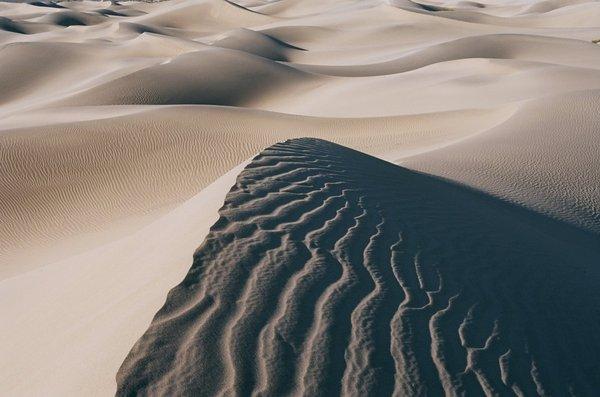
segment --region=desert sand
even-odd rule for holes
[[[594,395],[600,388],[597,359],[600,355],[600,136],[600,16],[600,2],[575,0],[412,1],[408,0],[172,0],[161,2],[0,2],[0,358],[0,396],[252,394],[349,395]]]
[[[118,373],[119,395],[149,394],[154,395],[373,395],[537,395],[589,395],[600,388],[597,365],[598,291],[598,251],[564,240],[564,229],[557,230],[546,218],[435,177],[418,173],[325,141],[305,138],[288,141],[264,150],[242,172],[226,198],[218,220],[195,255],[194,263],[183,282],[172,290],[146,333],[136,344]]]

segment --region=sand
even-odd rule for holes
[[[1,2],[0,9],[0,305],[4,324],[0,336],[0,395],[109,395],[126,393],[143,386],[160,393],[187,392],[204,383],[207,391],[276,393],[415,394],[470,391],[480,393],[561,395],[568,389],[585,396],[599,387],[589,354],[600,355],[596,334],[600,331],[594,287],[600,242],[600,145],[597,130],[600,101],[600,46],[600,2],[576,0],[448,1],[373,0],[279,1],[174,0],[162,2]],[[241,172],[253,157],[287,149],[272,144],[305,137],[325,139],[361,153],[317,141],[289,141],[290,151],[309,151],[297,166],[311,170],[310,157],[327,155],[336,160],[331,183],[352,185],[382,205],[366,204],[369,222],[385,222],[387,230],[370,241],[400,246],[397,233],[409,233],[420,243],[406,247],[408,258],[431,249],[439,278],[418,286],[426,300],[438,288],[427,283],[451,282],[417,320],[403,317],[412,306],[409,274],[394,274],[401,288],[388,286],[396,265],[381,246],[347,264],[366,267],[353,289],[375,291],[342,310],[349,318],[327,318],[337,301],[331,300],[339,265],[323,276],[319,267],[345,251],[329,236],[304,264],[291,259],[297,247],[279,243],[272,246],[282,275],[238,275],[240,263],[227,250],[246,250],[245,241],[221,241],[225,249],[208,252],[206,270],[226,261],[226,278],[210,286],[224,301],[217,324],[198,317],[172,323],[158,320],[207,297],[205,279],[196,280],[193,299],[178,295],[182,278],[193,279],[200,255],[220,231],[203,242],[211,225],[226,213],[232,218],[247,216],[230,206],[237,194],[230,186],[261,176],[252,166]],[[267,199],[295,187],[255,179],[249,191],[267,195],[251,211],[274,212],[268,226],[289,234],[287,217]],[[296,294],[306,294],[312,302],[303,331],[289,318]],[[273,283],[272,294],[240,297],[226,291],[230,282],[245,284],[250,295],[255,282]],[[274,371],[280,356],[281,323],[296,347],[290,365]],[[327,203],[348,202],[339,216],[354,213],[356,200],[322,191],[316,196],[307,190],[300,193]],[[198,328],[197,346],[179,366],[155,356],[176,357],[193,339],[185,331]],[[249,365],[235,350],[243,347],[272,358]],[[342,341],[333,355],[310,353],[328,344],[337,331]],[[316,277],[310,291],[289,289],[303,277]],[[323,238],[312,225],[301,240],[310,245]],[[202,349],[212,332],[222,339],[209,355]],[[381,309],[386,320],[371,327],[362,324]],[[248,254],[248,268],[263,269],[265,264]],[[407,335],[403,327],[417,327],[426,335]],[[332,375],[329,380],[318,379],[319,364]],[[255,324],[244,319],[254,311],[262,313]],[[324,225],[326,215],[304,216]],[[474,280],[461,276],[476,268]],[[371,307],[380,298],[391,305]],[[563,329],[540,335],[541,328]],[[309,210],[303,207],[293,211],[296,217]]]
[[[590,395],[600,387],[596,364],[600,344],[595,334],[598,327],[600,246],[588,249],[585,242],[568,240],[579,235],[568,227],[547,222],[547,218],[444,180],[409,170],[326,141],[314,139],[295,139],[267,148],[248,165],[226,197],[219,218],[196,253],[193,264],[183,282],[170,291],[166,303],[126,359],[117,376],[118,395],[341,395],[536,395]]]

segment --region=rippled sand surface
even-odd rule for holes
[[[492,395],[593,395],[600,387],[595,357],[600,356],[600,301],[596,290],[600,280],[600,46],[600,2],[571,0],[455,1],[365,0],[176,0],[160,2],[0,2],[0,307],[4,320],[0,337],[0,395],[224,394],[389,395],[487,394]]]

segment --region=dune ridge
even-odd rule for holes
[[[490,127],[503,122],[513,113],[512,109],[439,113],[434,120],[428,115],[362,119],[311,118],[232,108],[177,106],[161,108],[133,108],[119,118],[112,109],[112,117],[99,119],[99,108],[88,109],[93,120],[51,125],[47,113],[41,115],[45,125],[3,131],[0,160],[9,166],[0,179],[0,211],[3,215],[5,229],[0,234],[0,259],[3,277],[15,275],[81,251],[102,241],[109,241],[130,232],[154,217],[169,211],[194,195],[221,175],[267,146],[285,138],[328,135],[331,139],[393,160],[448,144],[476,133],[485,126]],[[366,128],[377,128],[376,133],[367,137],[361,133]],[[91,200],[98,200],[101,205],[89,206]],[[78,214],[77,218],[72,216],[74,209]],[[395,129],[403,124],[401,132]]]
[[[488,233],[476,238],[495,255],[505,255],[492,242],[515,243],[506,250],[522,254],[527,263],[545,266],[526,251],[555,252],[549,240],[577,259],[587,251],[594,258],[600,235],[598,116],[600,104],[600,2],[584,0],[235,0],[103,1],[13,0],[0,2],[0,310],[5,315],[0,337],[0,396],[104,396],[116,393],[115,374],[136,340],[142,336],[169,291],[182,279],[234,180],[248,160],[272,145],[293,138],[321,138],[405,167],[392,179],[404,187],[407,178],[417,184],[405,192],[382,181],[387,189],[402,198],[429,183],[450,197],[434,196],[414,208],[420,211],[426,203],[463,207],[449,196],[462,197],[505,227],[508,235],[517,224],[529,225],[539,242],[518,231],[526,245],[477,224],[467,207],[464,216],[436,214],[440,220],[457,220],[448,230],[459,233],[459,225]],[[264,361],[244,373],[235,362],[222,361],[225,372],[215,390],[293,391],[332,390],[355,395],[371,390],[406,394],[445,390],[513,394],[562,395],[566,383],[585,396],[598,382],[580,377],[591,373],[569,356],[559,365],[514,347],[519,365],[504,355],[502,367],[443,342],[440,352],[479,363],[462,375],[431,356],[394,342],[402,360],[378,353],[371,358],[369,338],[384,338],[382,329],[364,329],[346,340],[351,356],[335,360],[278,345],[279,329],[293,308],[299,317],[324,312],[336,302],[334,273],[323,272],[323,262],[314,258],[300,274],[288,267],[273,291],[275,300],[289,299],[291,307],[248,306],[248,310],[270,310],[272,320],[261,338],[248,338],[252,348],[276,359],[290,355],[293,367],[282,368],[284,381],[271,384],[278,372]],[[323,215],[337,219],[308,233],[334,253],[351,243],[353,264],[362,260],[368,269],[357,269],[361,282],[348,287],[364,297],[341,310],[348,330],[348,312],[355,306],[358,325],[380,298],[397,306],[405,293],[387,284],[371,295],[383,253],[405,249],[395,231],[405,232],[406,219],[419,225],[416,212],[397,225],[395,216],[379,217],[371,205],[363,218],[352,204],[335,216],[329,211],[349,197],[338,194],[328,200]],[[284,326],[295,346],[328,346],[327,321],[300,324],[312,328],[297,330],[295,321]],[[229,339],[255,330],[242,309],[230,314]],[[471,257],[458,237],[439,244],[445,256],[456,246],[468,263],[485,256],[475,243]],[[304,150],[319,147],[351,162],[364,156],[322,143],[306,143]],[[437,225],[410,234],[426,241],[447,241]],[[319,365],[332,365],[339,387],[317,380]],[[425,305],[434,283],[426,276],[414,298]],[[138,370],[122,369],[122,391],[135,384]],[[455,300],[451,306],[490,300],[474,293]],[[291,286],[313,276],[321,280],[303,293]],[[315,313],[293,304],[297,296],[314,303]],[[346,175],[329,176],[365,189],[364,183]],[[384,310],[385,325],[404,318]],[[457,292],[448,286],[434,303],[450,303],[445,293]],[[335,185],[308,200],[326,200]],[[561,307],[583,297],[583,292],[566,297]],[[402,336],[416,346],[424,346],[419,336]],[[296,244],[298,258],[309,260],[309,253]],[[472,321],[488,325],[475,307]],[[350,379],[355,375],[374,380],[360,385]],[[470,350],[470,320],[465,320],[466,342]],[[234,344],[229,354],[248,361]],[[587,290],[573,274],[562,277]],[[524,321],[524,311],[519,311],[511,327]],[[542,272],[530,278],[548,286]],[[390,383],[389,372],[405,374]],[[385,198],[389,210],[402,206]],[[330,235],[330,225],[346,235]],[[431,336],[423,320],[417,328]],[[537,370],[539,360],[550,372]],[[455,276],[444,269],[446,282]],[[455,323],[438,328],[456,330]],[[555,346],[541,336],[543,346]],[[533,341],[536,332],[522,337]],[[496,259],[503,267],[509,259]]]
[[[594,333],[600,320],[597,264],[600,252],[563,241],[564,235],[551,233],[535,213],[523,214],[494,199],[424,174],[420,174],[319,139],[295,139],[266,148],[242,171],[219,212],[221,216],[195,254],[192,267],[181,284],[173,289],[144,336],[136,343],[117,375],[118,395],[153,394],[202,395],[235,394],[365,395],[500,394],[562,394],[591,395],[599,386],[594,360],[600,348]]]

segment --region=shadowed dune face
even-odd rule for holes
[[[167,63],[144,69],[75,96],[64,102],[68,105],[118,105],[141,104],[185,104],[242,105],[253,99],[255,100],[274,91],[283,91],[290,86],[307,85],[318,79],[308,74],[263,58],[238,51],[221,48],[209,48],[204,50],[187,53],[177,57]]]
[[[492,126],[501,122],[511,115],[510,111],[493,112],[450,112],[436,115],[433,119],[426,115],[392,118],[348,119],[299,117],[224,107],[178,107],[123,109],[124,114],[118,118],[114,108],[105,109],[107,119],[97,120],[99,108],[88,109],[91,120],[85,120],[84,107],[76,114],[84,120],[66,126],[60,123],[3,132],[0,138],[0,163],[8,165],[0,175],[0,217],[3,221],[0,233],[0,277],[14,275],[72,255],[72,250],[81,242],[91,240],[92,246],[115,238],[115,232],[106,233],[115,222],[133,227],[139,217],[172,210],[173,203],[181,203],[192,197],[227,170],[252,157],[263,148],[283,139],[309,136],[318,137],[326,136],[331,140],[376,155],[392,159],[445,145],[473,134],[486,123]],[[47,123],[55,116],[60,121],[61,114],[54,111],[37,117]],[[60,246],[69,246],[71,251],[64,252]],[[443,135],[438,134],[439,125],[443,125]],[[28,122],[36,122],[35,118],[27,117]],[[372,130],[371,134],[365,135],[364,130]]]
[[[99,15],[95,15],[81,12],[67,11],[61,11],[45,16],[38,21],[40,22],[53,24],[65,27],[72,26],[84,26],[97,24],[106,21]]]
[[[23,28],[24,27],[20,24],[15,22],[9,19],[4,17],[0,17],[0,29],[9,32],[23,34],[27,34],[27,30]]]
[[[237,178],[220,211],[220,217],[196,253],[192,267],[182,283],[173,289],[148,329],[129,354],[118,373],[118,395],[288,395],[454,395],[537,395],[592,395],[600,386],[596,365],[600,344],[596,331],[600,320],[599,251],[569,240],[585,241],[586,234],[468,189],[373,158],[362,153],[318,139],[295,139],[269,147],[254,159]]]
[[[596,155],[600,150],[600,141],[598,137],[598,120],[596,116],[600,108],[600,101],[595,90],[528,102],[508,121],[490,132],[461,143],[451,148],[424,156],[415,156],[402,162],[404,166],[453,180],[457,180],[508,200],[512,199],[521,205],[571,224],[600,236],[600,184],[595,182],[600,180],[600,169]],[[518,167],[509,166],[520,161],[526,163]]]
[[[216,228],[198,260],[209,280],[218,261],[228,264],[212,286],[202,277],[189,289],[206,307],[184,297],[168,302],[187,316],[181,334],[171,332],[177,321],[165,307],[164,329],[155,324],[120,372],[121,390],[192,391],[205,380],[209,391],[385,393],[438,395],[441,390],[514,394],[564,395],[567,388],[585,395],[599,384],[588,366],[599,339],[589,336],[596,302],[587,287],[598,280],[588,261],[595,261],[600,231],[600,122],[600,2],[593,0],[242,0],[96,1],[0,0],[0,310],[5,317],[0,338],[0,396],[107,396],[116,392],[115,374],[162,304],[168,291],[186,275],[194,249],[202,242],[238,172],[264,148],[289,138],[322,138],[436,177],[444,178],[524,208],[520,210],[450,184],[323,143],[295,142],[268,149],[242,177],[250,196],[260,190],[270,194],[253,203],[240,189],[230,195],[224,213],[241,240],[227,241],[235,233]],[[281,192],[258,163],[292,152],[304,170],[270,167],[283,186]],[[144,350],[163,332],[174,340],[156,351],[166,358],[159,363]],[[272,359],[244,370],[250,359],[239,352],[243,347]],[[255,210],[262,229],[249,220],[235,220]],[[383,319],[381,327],[370,330],[371,312]],[[296,187],[293,177],[319,175]],[[261,282],[264,269],[273,269],[273,280]],[[264,295],[257,282],[276,285]],[[206,363],[206,351],[214,352],[217,364]],[[235,282],[249,285],[217,294]],[[196,317],[177,302],[184,302],[202,315]],[[304,201],[284,208],[291,195]],[[319,378],[322,369],[333,371],[329,380]],[[324,203],[322,225],[315,208]],[[574,342],[579,336],[590,352]],[[395,289],[387,281],[403,280]],[[340,346],[329,346],[339,334]],[[587,307],[591,317],[580,320]]]
[[[274,38],[268,35],[246,29],[240,29],[227,33],[212,44],[219,47],[242,51],[273,60],[278,61],[289,61],[288,53],[299,50],[302,51],[303,49],[296,47]]]

